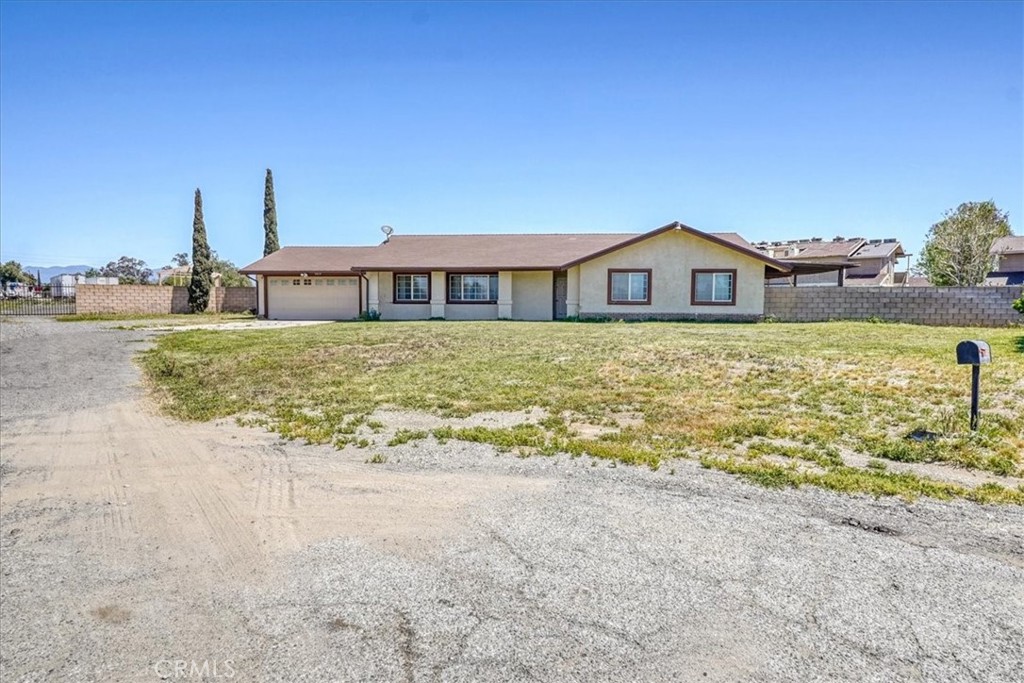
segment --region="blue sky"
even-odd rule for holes
[[[738,231],[750,240],[845,236],[898,237],[915,253],[941,212],[964,201],[994,199],[1020,234],[1024,212],[1024,3],[803,3],[583,4],[19,3],[0,2],[0,257],[34,265],[101,264],[127,253],[158,267],[190,247],[193,190],[202,188],[211,246],[240,265],[262,256],[262,181],[267,166],[274,170],[282,244],[374,244],[385,222],[401,233],[457,232],[645,231],[676,219],[708,231]]]

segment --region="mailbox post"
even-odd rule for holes
[[[976,432],[978,424],[980,377],[980,365],[991,363],[991,351],[988,343],[980,340],[961,341],[956,347],[957,359],[958,364],[964,365],[968,364],[972,366],[972,389],[970,423],[971,430]]]

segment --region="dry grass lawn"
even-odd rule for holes
[[[487,411],[518,411],[540,406],[549,416],[540,423],[504,429],[437,429],[432,437],[486,442],[527,455],[566,452],[658,468],[674,458],[698,458],[706,466],[731,471],[768,486],[812,485],[879,495],[926,496],[1024,504],[1024,489],[1011,479],[1024,476],[1024,329],[943,328],[865,323],[768,324],[376,322],[245,332],[192,331],[163,336],[142,361],[168,412],[183,419],[204,420],[237,414],[291,438],[343,446],[355,442],[369,415],[378,408],[409,409],[456,417]],[[982,424],[978,433],[968,432],[969,368],[955,365],[956,342],[977,337],[991,342],[995,362],[982,370]],[[971,487],[894,469],[892,463],[936,463],[1000,475],[1006,482]],[[935,441],[915,442],[906,436],[920,428],[940,435]],[[399,443],[429,436],[423,432],[401,435]]]

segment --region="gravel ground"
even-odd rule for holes
[[[156,415],[141,391],[131,357],[153,332],[110,330],[110,325],[32,320],[0,324],[2,423],[0,493],[0,679],[11,680],[477,681],[482,680],[597,681],[1020,681],[1024,665],[1024,512],[1020,508],[848,497],[813,489],[770,491],[683,461],[651,471],[578,458],[515,458],[482,445],[424,440],[393,448],[335,450],[295,444],[232,423],[180,424]],[[388,456],[382,465],[365,462],[374,451]]]

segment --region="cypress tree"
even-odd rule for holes
[[[265,236],[264,257],[280,249],[278,237],[277,225],[276,204],[274,193],[272,171],[268,168],[266,172],[264,203],[264,224]]]
[[[195,194],[195,201],[193,231],[192,266],[191,279],[188,287],[189,303],[189,308],[192,313],[201,313],[206,311],[209,302],[212,285],[212,261],[203,216],[201,191],[197,188]]]

